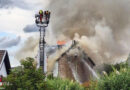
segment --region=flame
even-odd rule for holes
[[[66,43],[66,41],[57,41],[57,44],[60,45],[65,45]]]

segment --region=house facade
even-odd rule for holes
[[[94,61],[87,55],[83,49],[79,46],[77,42],[72,41],[72,44],[71,42],[67,50],[65,50],[64,49],[65,45],[63,48],[60,49],[63,49],[64,51],[58,59],[57,57],[57,59],[54,66],[53,71],[53,75],[56,77],[61,77],[59,78],[74,80],[81,83],[88,82],[91,78],[95,79],[99,78],[98,77],[94,69],[95,65]]]

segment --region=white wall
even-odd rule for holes
[[[0,75],[4,76],[2,77],[7,77],[7,73],[4,61],[3,63],[0,71]]]
[[[53,76],[56,77],[58,77],[58,61],[56,61],[53,72]]]

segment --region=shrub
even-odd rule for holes
[[[129,68],[125,69],[127,68],[122,69],[124,68],[120,69],[120,71],[117,71],[115,68],[114,72],[112,72],[109,76],[105,76],[99,80],[97,86],[98,90],[130,90],[130,69]]]
[[[107,73],[108,74],[109,74],[114,71],[114,69],[120,70],[122,68],[128,68],[128,62],[123,63],[125,62],[120,63],[115,65],[109,65],[105,64],[104,67],[105,65],[105,70]]]
[[[101,78],[97,81],[91,81],[91,83],[89,87],[86,89],[91,90],[130,90],[130,66],[129,68],[127,63],[120,63],[122,64],[113,65],[108,67],[107,71],[105,75],[100,77]]]
[[[56,79],[48,80],[47,81],[47,86],[48,84],[50,88],[47,90],[87,90],[85,88],[80,85],[78,85],[80,84],[72,81],[67,80],[63,80],[59,78],[54,78]]]

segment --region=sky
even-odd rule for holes
[[[19,61],[27,57],[36,57],[38,52],[38,48],[39,34],[38,29],[35,24],[35,14],[40,10],[50,10],[51,14],[50,23],[47,31],[46,36],[50,36],[46,38],[47,44],[51,44],[55,45],[56,43],[56,39],[59,40],[71,40],[75,38],[77,38],[81,45],[89,56],[93,59],[101,62],[104,63],[104,62],[109,63],[119,61],[125,58],[125,60],[130,52],[130,37],[129,39],[130,33],[130,1],[128,0],[82,0],[82,2],[79,0],[0,0],[0,50],[8,50],[9,55],[11,64],[12,67],[20,65]]]
[[[48,3],[48,1],[46,0],[0,0],[0,50],[6,50],[8,51],[11,65],[13,67],[20,65],[19,60],[18,61],[16,57],[15,59],[16,52],[17,53],[27,40],[30,37],[34,37],[38,30],[36,29],[39,29],[35,26],[34,22],[35,18],[35,13],[36,13],[41,9],[43,9],[44,10]],[[28,32],[33,32],[31,33],[26,33]]]

